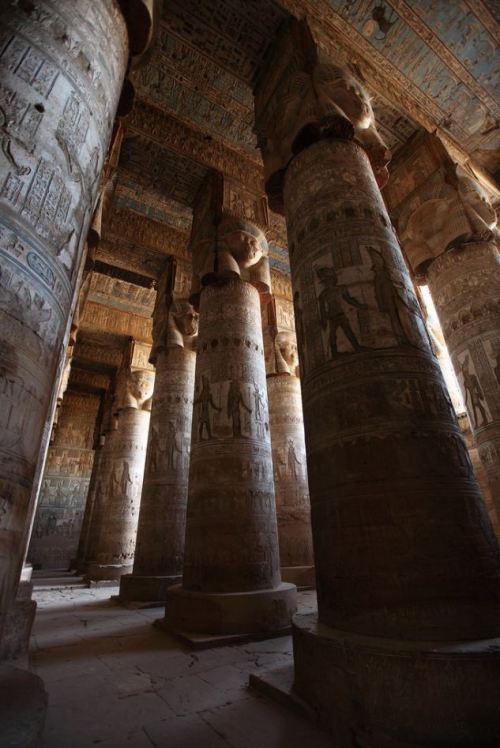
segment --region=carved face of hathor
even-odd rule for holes
[[[219,240],[221,247],[231,254],[241,268],[248,268],[258,263],[267,253],[267,242],[264,233],[253,224],[243,220],[238,220],[226,219],[222,224],[219,231]]]
[[[128,383],[128,389],[131,396],[135,398],[138,402],[142,403],[149,399],[152,395],[154,382],[152,373],[143,371],[135,371],[130,375]]]
[[[177,307],[173,312],[173,315],[176,327],[183,336],[191,337],[197,335],[198,331],[199,316],[190,304],[185,304],[181,307]]]

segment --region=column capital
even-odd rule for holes
[[[266,359],[266,375],[285,375],[298,376],[299,371],[298,362],[297,346],[292,301],[278,296],[273,296],[269,304],[262,309],[263,321],[263,329]]]
[[[160,352],[173,347],[181,347],[195,350],[198,328],[198,320],[199,316],[187,298],[186,269],[187,265],[170,256],[167,266],[158,281],[156,301],[153,313],[153,344],[149,358],[150,363],[155,364]]]
[[[116,395],[113,409],[114,413],[127,409],[150,410],[154,384],[154,372],[153,367],[149,362],[151,346],[131,339],[121,370],[118,372],[116,386]]]
[[[415,274],[424,280],[428,268],[434,259],[457,246],[471,242],[498,241],[500,234],[497,225],[497,216],[493,204],[495,197],[489,189],[479,181],[471,166],[458,164],[448,152],[437,136],[429,133],[421,137],[412,148],[399,158],[391,171],[391,180],[385,191],[385,197],[392,216],[397,222],[398,232],[409,261]]]
[[[390,151],[377,130],[369,95],[351,67],[338,66],[325,55],[305,20],[292,19],[282,30],[274,47],[274,53],[260,76],[255,89],[255,129],[264,164],[266,188],[271,208],[278,212],[283,212],[282,197],[283,177],[289,163],[296,154],[322,138],[335,138],[356,140],[368,154],[380,187],[386,183],[388,176],[386,165],[390,159]]]
[[[261,294],[268,295],[271,287],[267,240],[264,232],[269,228],[267,201],[264,194],[257,194],[219,172],[212,172],[205,181],[197,196],[194,208],[190,247],[193,258],[193,279],[191,299],[196,308],[202,287],[237,276],[255,286]]]

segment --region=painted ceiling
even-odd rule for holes
[[[491,174],[499,177],[500,151],[499,59],[497,52],[500,35],[498,2],[481,0],[279,0],[170,0],[164,2],[156,45],[148,63],[134,74],[136,101],[122,150],[115,204],[119,210],[135,212],[188,236],[194,196],[209,168],[226,169],[234,176],[260,182],[261,161],[254,136],[252,87],[280,25],[289,15],[305,16],[324,47],[341,62],[346,59],[356,64],[371,93],[379,129],[395,153],[420,129],[436,130],[463,154],[467,154]],[[286,244],[282,225],[271,241],[271,261],[276,268],[287,271]]]

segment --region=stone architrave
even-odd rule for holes
[[[369,98],[353,75],[323,58],[305,22],[293,22],[283,30],[257,86],[255,97],[257,133],[265,165],[267,186],[276,206],[282,199],[287,227],[301,376],[319,614],[294,617],[295,691],[313,706],[338,746],[495,745],[500,738],[498,715],[500,688],[498,646],[499,623],[499,550],[438,364],[432,352],[415,293],[378,186],[385,182],[387,151],[376,132]]]
[[[194,210],[191,244],[193,253],[193,301],[200,313],[196,368],[183,584],[168,588],[166,608],[166,623],[171,630],[220,635],[282,630],[288,626],[296,605],[296,587],[281,581],[280,572],[259,291],[267,299],[270,291],[267,241],[259,225],[265,225],[267,214],[265,198],[252,194],[218,174],[211,174],[200,191]]]
[[[113,409],[116,419],[116,428],[105,438],[106,460],[103,453],[100,467],[101,481],[96,494],[98,527],[98,535],[86,575],[91,580],[116,579],[132,571],[139,513],[139,508],[145,464],[154,376],[152,368],[147,368],[150,350],[149,346],[132,341],[127,362],[118,375],[115,403]]]
[[[182,580],[187,499],[196,353],[195,348],[198,325],[198,316],[186,297],[182,298],[184,273],[179,261],[173,258],[159,281],[155,308],[153,314],[153,345],[149,361],[155,366],[155,383],[152,403],[147,458],[141,500],[133,573],[121,577],[119,599],[124,600],[150,602],[165,601],[167,588]]]
[[[60,350],[68,321],[83,247],[94,205],[128,57],[127,30],[117,4],[111,0],[100,2],[63,0],[55,4],[41,0],[35,4],[3,3],[0,12],[0,128],[2,145],[0,159],[0,314],[0,432],[1,491],[0,506],[0,623],[15,592],[24,553],[23,535],[28,517],[30,496]]]
[[[272,449],[281,570],[282,579],[300,586],[314,586],[314,563],[312,543],[310,508],[300,382],[292,300],[274,295],[270,303],[262,309],[264,341],[266,356],[267,388]]]
[[[499,232],[496,213],[491,203],[492,196],[480,185],[474,175],[454,163],[436,136],[427,135],[414,147],[423,160],[406,160],[396,166],[397,175],[402,183],[401,170],[413,187],[411,196],[404,199],[401,189],[389,192],[389,206],[394,209],[403,246],[417,278],[428,285],[438,314],[444,337],[462,393],[477,448],[489,483],[492,504],[490,513],[499,535],[500,501],[500,255],[498,249]]]

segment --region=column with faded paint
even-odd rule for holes
[[[485,639],[498,636],[500,559],[498,545],[483,503],[445,384],[432,350],[409,275],[380,192],[387,177],[387,150],[377,131],[368,95],[350,70],[324,57],[305,22],[295,22],[284,28],[256,90],[256,122],[271,206],[284,211],[287,226],[301,375],[318,598],[318,614],[294,617],[295,691],[312,704],[331,731],[336,745],[369,744],[374,746],[431,744],[492,745],[499,739],[498,704],[500,689],[497,661]],[[456,642],[472,642],[466,649]]]
[[[295,608],[296,586],[281,582],[280,572],[262,330],[260,311],[260,295],[269,295],[270,285],[267,242],[260,226],[266,223],[266,201],[214,173],[200,191],[195,208],[191,243],[193,254],[193,300],[200,312],[188,500],[183,586],[171,587],[167,593],[166,622],[173,630],[213,634],[251,633],[280,630],[286,627]]]
[[[282,579],[301,586],[314,586],[314,566],[309,495],[300,382],[291,290],[289,299],[274,294],[271,302],[262,308],[264,339],[266,354],[267,385],[276,505]]]
[[[15,592],[24,550],[22,539],[28,517],[31,490],[59,354],[68,321],[83,246],[92,212],[128,57],[126,26],[116,4],[108,0],[99,4],[85,0],[77,5],[66,0],[55,4],[42,1],[36,4],[3,4],[1,12],[0,53],[2,97],[2,155],[0,161],[0,204],[3,210],[0,231],[0,308],[1,370],[0,397],[2,485],[0,504],[0,609],[2,617]]]
[[[151,400],[154,383],[154,373],[148,362],[151,347],[132,341],[127,362],[118,375],[116,399],[113,409],[116,419],[116,427],[106,438],[106,465],[101,465],[101,482],[96,498],[99,521],[97,529],[98,534],[92,559],[87,570],[87,577],[92,580],[114,579],[131,572],[133,564],[149,427]]]
[[[185,275],[180,262],[172,258],[158,285],[156,305],[153,314],[153,345],[149,361],[155,366],[155,383],[151,409],[151,418],[146,466],[141,501],[133,573],[122,577],[120,581],[120,599],[155,603],[165,600],[168,587],[182,580],[187,499],[196,353],[195,349],[198,326],[198,315],[182,293],[181,282]]]

